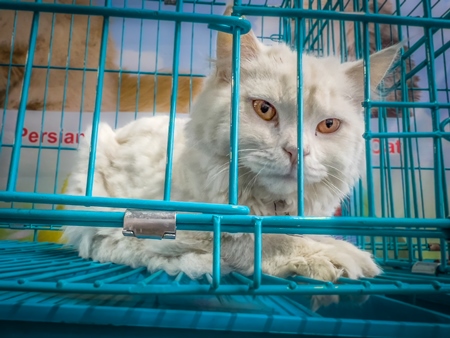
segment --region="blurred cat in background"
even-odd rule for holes
[[[73,28],[69,64],[70,68],[80,68],[80,70],[70,70],[66,80],[66,71],[69,37],[72,16],[68,14],[56,14],[54,19],[52,13],[41,13],[35,54],[33,65],[46,67],[50,65],[61,69],[51,69],[47,78],[47,68],[34,68],[28,93],[27,110],[42,110],[44,106],[45,88],[48,80],[48,90],[46,94],[45,107],[50,110],[61,110],[63,105],[64,89],[67,80],[65,109],[77,111],[81,108],[85,111],[93,111],[96,96],[97,72],[102,33],[103,17],[97,16],[90,16],[90,28],[88,33],[88,17],[81,15],[73,15]],[[172,77],[167,75],[141,75],[139,81],[137,76],[124,73],[120,76],[115,72],[105,72],[102,107],[103,111],[146,111],[152,111],[156,99],[156,112],[169,112],[172,86]],[[17,109],[20,101],[24,71],[24,65],[27,55],[32,16],[32,12],[18,12],[15,31],[13,52],[11,55],[11,37],[13,33],[15,11],[0,10],[0,64],[12,64],[20,66],[0,66],[0,106],[5,106],[10,109]],[[329,32],[326,28],[319,32],[324,42],[332,38],[335,43],[334,48],[337,53],[345,52],[351,60],[355,58],[355,25],[349,22],[345,22],[345,43],[340,40],[340,21],[332,21],[335,36],[328,36]],[[180,76],[177,100],[177,113],[188,113],[190,103],[200,91],[204,78]],[[352,1],[335,0],[323,2],[304,0],[304,8],[333,10],[350,12],[361,11],[362,2],[357,9]],[[385,48],[399,42],[397,27],[392,25],[379,24],[380,47]],[[119,66],[115,62],[117,51],[113,40],[110,36],[108,40],[106,70],[118,70]],[[391,0],[377,0],[377,8],[375,12],[373,2],[369,2],[369,11],[392,15],[394,11]],[[418,101],[421,94],[413,88],[418,87],[419,77],[415,76],[407,81],[409,100]],[[377,43],[375,25],[370,24],[370,53],[375,52]],[[388,89],[400,78],[397,71],[385,78],[384,83]],[[90,5],[90,0],[56,0],[62,4]],[[390,93],[386,101],[401,101],[400,89]],[[317,20],[306,20],[307,29],[311,29]],[[397,116],[397,110],[388,108],[387,112],[388,116]],[[408,73],[415,65],[412,60],[406,63]],[[8,102],[5,103],[8,79],[9,78]],[[94,69],[86,72],[83,80],[83,67]],[[378,116],[378,111],[375,107],[372,111],[373,116]],[[51,36],[53,19],[54,23],[53,40]],[[135,99],[139,86],[139,100]],[[52,55],[49,63],[50,43]],[[53,0],[43,0],[43,2],[53,2]],[[325,54],[332,52],[328,49]]]
[[[33,65],[43,68],[33,68],[30,85],[28,91],[27,110],[42,110],[44,106],[48,110],[62,110],[63,104],[66,111],[93,111],[96,97],[97,76],[103,24],[103,16],[91,16],[88,31],[88,16],[74,14],[71,41],[69,40],[72,20],[72,14],[62,14],[41,13],[39,19],[39,25]],[[0,107],[11,109],[18,109],[21,96],[25,62],[27,58],[33,12],[0,10],[0,65],[0,103]],[[137,76],[125,73],[119,76],[117,72],[105,72],[102,101],[102,111],[140,111],[153,111],[155,99],[157,112],[168,112],[170,108],[170,100],[172,89],[172,75],[141,75],[139,80]],[[177,112],[182,113],[188,112],[191,99],[199,92],[203,79],[198,77],[179,76]],[[120,70],[116,63],[117,49],[109,33],[105,70]],[[90,5],[90,0],[56,0],[61,4]],[[139,81],[139,94],[138,107],[135,103]],[[47,69],[49,65],[60,69],[50,69],[47,77]],[[66,66],[79,69],[66,71]],[[53,0],[43,0],[44,3],[53,3]],[[49,88],[45,94],[46,81]],[[66,88],[66,97],[64,101],[64,88]],[[70,41],[70,58],[68,51]],[[84,67],[90,69],[83,72]],[[30,2],[35,0],[24,0]]]

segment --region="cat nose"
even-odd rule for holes
[[[296,147],[287,146],[282,149],[289,155],[291,163],[294,164],[296,164],[298,156],[298,152]],[[304,158],[305,156],[309,155],[309,148],[304,148],[303,153]]]
[[[289,155],[290,161],[293,165],[294,164],[297,162],[298,152],[296,147],[287,146],[282,149]]]

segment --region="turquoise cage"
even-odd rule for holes
[[[1,104],[0,141],[0,325],[1,337],[66,335],[101,336],[173,336],[182,335],[191,337],[240,335],[264,337],[287,335],[357,337],[450,337],[450,262],[448,241],[450,237],[450,72],[450,4],[448,0],[242,0],[234,0],[232,16],[222,17],[227,2],[215,0],[92,0],[82,4],[78,1],[28,0],[0,0],[0,20],[5,13],[14,18],[10,33],[0,32],[0,100]],[[371,100],[367,89],[364,102],[366,158],[367,172],[333,218],[317,218],[304,216],[302,181],[298,182],[299,212],[297,216],[256,217],[237,201],[239,113],[240,39],[251,27],[264,44],[283,42],[300,52],[314,52],[321,55],[340,54],[342,59],[364,59],[367,70],[371,53],[395,42],[404,42],[401,59],[396,63],[390,98],[380,101]],[[233,93],[230,130],[231,140],[229,204],[224,205],[171,200],[171,185],[174,120],[177,114],[177,93],[181,82],[190,84],[188,109],[194,95],[193,83],[208,74],[214,54],[216,31],[228,32],[233,38]],[[144,269],[80,259],[73,249],[50,239],[65,225],[108,227],[123,227],[125,211],[64,210],[60,205],[80,205],[181,212],[176,217],[177,230],[210,230],[214,235],[213,274],[194,281],[182,274],[170,276],[161,271],[151,274]],[[171,91],[167,112],[170,118],[164,199],[153,201],[92,196],[98,123],[104,116],[117,126],[123,121],[157,113],[158,84],[154,88],[154,104],[144,112],[139,111],[141,80],[169,76]],[[261,233],[326,234],[344,238],[373,253],[385,271],[380,277],[357,280],[342,278],[335,284],[302,277],[278,278],[261,273]],[[51,16],[54,24],[58,15],[66,15],[72,23],[75,16],[103,17],[98,59],[93,66],[86,62],[77,66],[71,62],[73,32],[71,28],[67,38],[67,63],[52,66],[52,39],[49,47],[48,60],[40,63],[35,60],[43,16]],[[39,70],[46,76],[52,71],[95,74],[97,90],[92,112],[36,109],[28,101],[31,74]],[[235,273],[220,278],[220,232],[246,232],[255,234],[255,273],[251,278]],[[86,196],[69,196],[61,193],[82,127],[82,121],[93,125],[92,145]],[[136,112],[101,111],[102,89],[109,73],[121,79],[125,74],[137,76]],[[14,51],[18,44],[16,37],[22,24],[18,14],[27,12],[28,16],[26,58],[17,61]],[[309,305],[312,296],[338,296],[340,302],[312,311]],[[106,61],[109,37],[113,39],[118,51],[119,68],[110,70]],[[9,108],[14,76],[20,72],[21,95],[17,108]],[[302,94],[299,90],[299,132],[302,128]],[[45,101],[51,88],[47,80],[43,93]],[[63,90],[63,101],[70,98],[70,91]],[[56,134],[43,133],[52,125]],[[367,297],[362,305],[354,300]]]

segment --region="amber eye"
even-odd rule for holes
[[[276,110],[271,104],[266,101],[262,100],[253,100],[252,104],[255,111],[261,118],[267,121],[269,121],[273,119],[276,115]]]
[[[317,130],[318,132],[326,134],[335,132],[339,129],[341,122],[341,121],[335,118],[332,118],[321,121],[317,126]]]

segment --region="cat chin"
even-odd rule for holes
[[[293,176],[288,175],[278,176],[268,176],[260,178],[260,184],[271,193],[277,196],[284,196],[295,193],[297,190],[297,178]]]
[[[295,172],[294,174],[282,175],[274,175],[260,176],[259,180],[259,184],[269,191],[271,193],[277,195],[282,195],[292,194],[297,192],[297,176]],[[305,169],[304,176],[304,185],[311,185],[316,184],[322,182],[326,175],[319,173],[314,172],[310,173]]]

